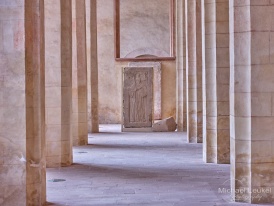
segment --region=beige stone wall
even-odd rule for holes
[[[99,119],[100,123],[121,123],[121,76],[121,66],[128,66],[128,62],[116,62],[114,58],[114,12],[113,7],[114,9],[113,1],[105,0],[97,1],[98,41],[98,55],[99,89]],[[176,110],[176,65],[175,61],[164,61],[162,64],[162,117],[175,116]]]
[[[97,17],[98,23],[98,59],[99,81],[99,119],[100,123],[120,123],[121,119],[121,75],[120,70],[116,68],[116,65],[114,57],[114,6],[113,1],[105,0],[100,0],[97,5],[98,13]]]
[[[6,174],[0,176],[0,187],[1,191],[7,191],[7,196],[1,195],[0,204],[15,205],[19,205],[22,200],[22,205],[26,205],[26,163],[20,160],[21,157],[26,158],[26,103],[25,80],[26,82],[25,71],[25,47],[24,8],[24,2],[12,5],[6,5],[5,2],[0,5],[0,86],[0,126],[0,168],[1,174]]]

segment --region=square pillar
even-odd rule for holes
[[[204,12],[204,50],[203,79],[203,99],[204,109],[203,118],[204,116],[203,125],[203,157],[205,162],[210,163],[217,163],[217,107],[216,84],[216,2],[209,0],[204,0],[203,8]]]
[[[90,56],[87,58],[90,58],[90,76],[87,78],[90,78],[91,85],[90,86],[90,95],[91,101],[90,99],[91,107],[90,113],[91,117],[91,132],[95,133],[100,131],[99,130],[99,126],[98,109],[98,62],[97,41],[97,0],[90,0],[90,52]]]
[[[216,81],[217,111],[217,163],[222,164],[230,164],[230,130],[229,107],[229,84],[230,76],[229,53],[229,0],[217,0],[216,3]]]
[[[186,16],[186,12],[185,1],[183,0],[183,20],[183,55],[183,131],[187,131],[187,92],[186,69],[187,64],[186,61],[186,41],[186,19],[185,21]]]
[[[176,3],[176,33],[177,31],[176,40],[176,70],[176,90],[177,94],[176,101],[176,105],[177,131],[182,132],[180,131],[184,131],[184,60],[185,62],[184,55],[184,23],[183,25],[184,19],[184,0],[177,0]]]
[[[46,125],[47,159],[47,167],[54,167],[67,166],[72,163],[72,136],[71,132],[72,100],[72,13],[71,0],[56,0],[53,5],[52,1],[45,1],[45,38],[46,58],[46,62],[45,66],[46,70],[45,74],[46,76],[45,80],[46,88]]]
[[[27,0],[23,1],[5,1],[0,3],[0,105],[0,191],[0,204],[9,206],[18,205],[44,205],[46,201],[46,196],[45,142],[45,92],[44,69],[44,20],[43,15],[44,9],[43,0]]]
[[[197,142],[202,144],[203,140],[203,104],[202,85],[202,9],[201,0],[196,0],[196,68],[197,88]]]
[[[72,79],[72,113],[73,121],[72,131],[73,141],[73,145],[86,145],[88,141],[88,133],[87,112],[88,114],[87,107],[87,64],[86,41],[86,15],[85,0],[72,0],[72,29],[73,33],[72,35],[73,39],[72,44],[73,57],[72,68],[73,72]]]
[[[230,30],[230,71],[231,75],[230,80],[230,122],[231,126],[230,130],[231,142],[231,185],[234,199],[238,202],[259,203],[274,203],[274,154],[273,149],[274,135],[273,93],[274,95],[273,44],[273,28],[274,23],[273,19],[274,7],[270,1],[238,1],[230,0],[229,10]]]
[[[187,108],[187,131],[188,141],[191,143],[203,143],[203,109],[202,86],[202,35],[201,0],[196,0],[194,1],[185,1],[185,14],[186,46],[186,86]]]
[[[186,11],[185,16],[186,26],[185,24],[186,34],[186,84],[187,94],[186,92],[187,100],[187,134],[188,142],[193,143],[197,143],[197,75],[196,48],[196,0],[189,1],[185,0],[185,7]]]
[[[204,111],[203,115],[204,119],[203,136],[204,140],[203,151],[203,157],[205,162],[210,163],[218,163],[225,164],[230,163],[230,137],[229,112],[229,79],[230,75],[229,64],[229,7],[228,0],[204,0],[203,7],[204,34],[203,45],[204,49],[203,58],[203,97]]]

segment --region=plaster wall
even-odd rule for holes
[[[120,56],[125,57],[129,55],[134,51],[142,49],[155,49],[158,53],[159,56],[163,55],[168,55],[170,51],[170,28],[169,24],[170,2],[169,0],[152,0],[148,1],[144,0],[120,0]]]
[[[24,9],[24,3],[9,5],[2,2],[0,4],[0,126],[0,183],[0,189],[7,193],[1,192],[0,195],[0,204],[6,203],[5,204],[10,205],[18,203],[26,198],[26,164],[20,160],[20,157],[26,157],[26,122],[26,98],[25,83],[26,79],[25,74],[25,30],[24,26],[25,22]],[[15,198],[14,198],[8,194],[14,194]],[[26,205],[25,201],[22,205]]]
[[[127,66],[129,62],[116,62],[114,56],[114,5],[113,1],[105,0],[101,0],[97,2],[97,18],[98,40],[98,59],[99,81],[99,123],[121,123],[121,108],[122,88],[121,84],[122,80],[122,67]],[[170,116],[175,116],[176,110],[176,61],[162,61],[162,118]],[[162,44],[162,38],[159,38],[156,43],[160,45]],[[128,5],[128,10],[133,9],[135,5]],[[155,30],[157,33],[159,28],[155,26]],[[142,41],[135,37],[138,43]],[[159,5],[154,4],[156,8]],[[157,16],[162,15],[159,12]]]
[[[46,201],[45,183],[46,179],[45,160],[45,112],[44,54],[44,40],[43,36],[44,20],[43,16],[44,8],[40,0],[27,1],[0,1],[0,205],[10,206],[17,205],[44,205]]]

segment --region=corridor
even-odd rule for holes
[[[72,166],[59,168],[47,168],[47,200],[49,205],[90,206],[116,206],[120,205],[141,206],[182,206],[249,205],[241,203],[230,203],[231,199],[230,195],[218,192],[219,188],[230,188],[229,165],[207,164],[203,163],[202,156],[202,144],[188,144],[186,134],[174,132],[168,133],[120,133],[120,125],[100,125],[100,129],[101,133],[89,135],[89,145],[86,146],[74,147],[74,162]],[[59,182],[53,182],[54,179],[64,179],[67,181]]]

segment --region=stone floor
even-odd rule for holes
[[[89,145],[74,148],[74,164],[69,167],[53,169],[47,169],[47,195],[48,205],[91,206],[123,206],[127,205],[134,206],[203,206],[250,205],[248,204],[231,203],[231,195],[218,192],[219,188],[229,188],[229,165],[204,164],[202,160],[202,144],[187,144],[186,134],[174,132],[168,133],[120,133],[120,125],[100,125],[101,133],[89,135]],[[59,182],[53,182],[52,179],[64,179],[67,181]]]

